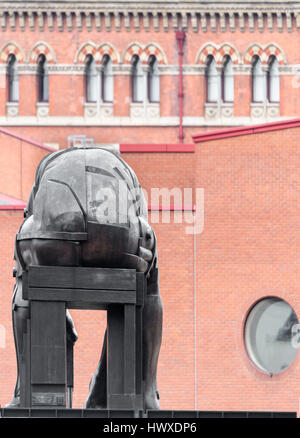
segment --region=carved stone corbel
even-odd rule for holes
[[[25,30],[25,19],[24,12],[18,12],[19,24],[19,26],[22,32],[26,31]]]
[[[85,15],[85,19],[86,27],[89,32],[92,31],[92,13],[90,12],[86,12]]]
[[[210,16],[210,26],[212,31],[215,32],[217,31],[217,22],[215,13],[211,13]]]
[[[239,15],[239,23],[240,31],[243,32],[245,31],[245,25],[244,12],[240,12]]]
[[[279,32],[282,32],[283,30],[283,22],[282,13],[280,12],[276,14],[277,22],[277,28]]]
[[[2,11],[0,13],[0,22],[1,30],[5,31],[6,29],[6,13]]]
[[[14,31],[16,30],[16,15],[15,11],[9,11],[9,21],[10,29]]]
[[[76,11],[76,26],[78,31],[82,31],[82,20],[81,11]]]
[[[120,13],[116,11],[115,13],[114,11],[114,22],[115,30],[119,32],[120,30],[121,32],[121,20]]]
[[[101,31],[101,14],[98,12],[94,11],[95,22],[96,28],[98,32]]]
[[[290,12],[286,12],[286,23],[288,32],[291,32],[292,30],[293,25],[292,24],[292,17]]]
[[[173,12],[172,14],[172,18],[173,30],[178,30],[178,17],[177,12]]]
[[[267,16],[267,26],[269,31],[272,32],[273,32],[273,18],[272,13],[268,13]]]
[[[56,17],[58,30],[61,32],[64,30],[63,17],[62,12],[56,12]]]
[[[153,12],[153,23],[154,29],[157,33],[159,30],[159,16],[157,12]]]
[[[34,13],[32,11],[28,11],[28,20],[30,31],[34,31],[35,26]]]
[[[66,13],[66,22],[68,31],[71,32],[73,29],[72,17],[72,13],[69,11],[67,12]]]
[[[203,32],[206,32],[207,30],[207,23],[206,14],[202,12],[201,15],[201,28]]]
[[[44,18],[43,13],[42,11],[38,11],[38,26],[40,31],[44,31]]]
[[[105,12],[104,16],[104,20],[105,26],[106,31],[111,31],[111,16],[109,12]]]
[[[226,17],[224,12],[220,12],[219,17],[220,15],[220,26],[221,32],[225,32],[226,30]]]
[[[183,12],[181,13],[182,17],[182,28],[183,30],[187,30],[188,28],[188,14],[185,12]]]
[[[53,20],[53,16],[51,11],[48,11],[47,14],[47,19],[48,29],[51,31],[55,30],[54,29]]]
[[[263,32],[264,30],[264,17],[262,12],[260,12],[256,15],[258,15],[258,28],[260,32]]]
[[[234,13],[230,13],[229,16],[229,27],[231,32],[234,32],[235,30],[235,17]]]
[[[248,12],[248,23],[250,32],[254,32],[254,14],[250,12],[249,14]]]
[[[167,33],[168,29],[168,16],[167,12],[163,12],[162,17],[163,15],[163,25],[164,31],[166,31]]]
[[[140,30],[140,19],[139,15],[137,11],[134,11],[133,16],[134,18],[133,22],[134,20],[134,28],[136,32],[139,32]]]
[[[128,33],[130,30],[130,17],[128,12],[125,12],[124,15],[124,23],[125,29]]]
[[[198,31],[198,20],[197,15],[196,13],[192,13],[191,18],[191,24],[193,31],[193,32],[197,33]]]

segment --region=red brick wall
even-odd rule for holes
[[[0,131],[0,142],[1,146],[0,161],[0,193],[2,193],[23,200],[27,200],[34,180],[35,172],[38,164],[44,156],[50,152],[50,151],[42,147],[38,147],[28,142],[24,139],[8,135]]]
[[[23,211],[0,211],[0,274],[0,298],[1,302],[0,317],[0,324],[5,330],[5,348],[0,348],[0,405],[3,406],[9,401],[13,394],[16,377],[16,373],[17,365],[13,339],[11,302],[14,283],[14,279],[12,275],[12,270],[14,265],[13,258],[13,252],[15,235],[18,231],[20,224],[23,219]]]
[[[299,263],[300,231],[298,225],[300,214],[299,148],[300,128],[285,130],[225,139],[196,144],[196,154],[143,153],[123,154],[125,158],[134,169],[144,187],[191,187],[204,189],[205,203],[205,223],[203,232],[196,236],[196,260],[194,260],[194,236],[186,234],[185,224],[153,224],[157,233],[161,276],[161,291],[164,307],[163,341],[159,364],[158,380],[162,409],[194,409],[194,373],[195,353],[197,368],[196,390],[197,410],[299,410],[300,359],[299,354],[291,366],[281,374],[271,378],[258,371],[248,359],[243,342],[244,321],[250,308],[259,299],[272,295],[286,299],[300,318]],[[16,369],[10,319],[11,315],[10,303],[13,283],[11,276],[13,245],[13,237],[22,219],[22,212],[1,212],[0,217],[1,300],[0,323],[5,326],[7,334],[7,349],[0,349],[0,404],[6,403],[12,394]],[[98,361],[104,328],[104,312],[72,311],[80,338],[75,350],[75,406],[82,406],[88,392],[88,383]],[[194,283],[196,273],[196,309],[194,309]],[[194,316],[196,316],[196,341],[194,337]]]
[[[299,169],[300,161],[299,144],[300,128],[232,138],[197,144],[195,185],[205,189],[205,225],[203,233],[197,237],[197,257],[198,371],[198,409],[283,410],[299,410],[300,360],[299,353],[293,364],[280,375],[269,377],[256,370],[247,357],[243,341],[244,322],[249,310],[256,301],[266,296],[275,296],[285,299],[300,317],[299,270],[299,259],[300,237],[299,227],[300,209]]]

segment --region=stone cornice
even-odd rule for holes
[[[123,2],[101,2],[92,0],[88,2],[64,1],[58,2],[34,1],[0,2],[0,30],[23,30],[28,29],[32,31],[38,28],[41,32],[45,29],[63,31],[81,30],[85,28],[89,31],[113,30],[117,31],[146,30],[163,31],[167,32],[181,28],[195,32],[218,31],[224,32],[229,31],[233,32],[237,30],[253,32],[256,28],[261,32],[266,30],[291,31],[297,28],[300,29],[300,2],[268,1],[261,2],[251,1],[245,3],[233,1],[229,2],[220,0],[216,3],[211,2],[181,1],[155,1]]]

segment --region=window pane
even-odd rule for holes
[[[219,84],[220,78],[217,71],[216,64],[216,63],[213,57],[208,61],[207,72],[207,98],[208,102],[216,102],[218,101],[220,82]]]
[[[280,100],[280,79],[278,67],[278,62],[276,58],[274,58],[269,67],[269,96],[270,102],[279,102]]]
[[[223,75],[223,86],[224,88],[223,93],[223,97],[225,102],[233,102],[234,98],[234,84],[233,65],[231,59],[229,59],[225,62],[224,66]]]
[[[48,70],[47,61],[44,55],[41,55],[39,59],[38,66],[38,89],[39,95],[38,97],[39,101],[48,101],[49,99],[49,81]]]
[[[150,63],[149,70],[149,74],[148,78],[149,82],[148,84],[149,90],[149,98],[150,102],[159,102],[160,98],[160,81],[158,67],[158,63],[156,59],[155,59]]]
[[[104,62],[103,71],[102,79],[103,77],[103,82],[102,86],[103,92],[102,98],[104,102],[113,102],[113,91],[114,93],[113,86],[113,77],[112,62],[109,56]]]
[[[48,71],[46,68],[43,80],[43,99],[44,101],[48,101],[49,99],[49,80]]]
[[[17,61],[14,55],[11,55],[8,62],[8,86],[9,88],[8,93],[9,97],[9,101],[19,101],[19,81],[17,67]]]
[[[273,374],[279,373],[288,367],[294,360],[298,351],[293,340],[293,328],[298,322],[297,316],[289,304],[283,300],[271,297],[263,300],[256,304],[250,312],[247,319],[245,329],[245,341],[247,350],[251,359],[256,366],[266,373]]]
[[[99,75],[98,75],[96,67],[95,61],[92,57],[88,59],[86,66],[86,91],[87,95],[86,97],[88,102],[96,102],[98,101],[99,89]]]
[[[133,95],[132,97],[134,102],[142,102],[144,99],[144,77],[142,67],[139,58],[135,58],[133,65],[132,76],[132,89]]]
[[[256,102],[261,102],[265,101],[265,90],[266,86],[265,81],[265,76],[263,71],[262,68],[261,62],[259,58],[257,58],[254,63],[253,65],[253,69],[252,73],[253,77],[253,101]]]

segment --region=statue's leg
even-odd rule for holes
[[[90,382],[89,390],[89,394],[87,399],[85,403],[85,408],[94,408],[105,409],[107,406],[107,368],[106,364],[107,348],[107,331],[105,333],[102,350],[99,362],[92,378]]]
[[[156,381],[157,365],[161,342],[162,328],[162,307],[158,284],[158,271],[156,268],[148,280],[148,293],[145,302],[143,314],[143,371],[145,383],[145,405],[146,409],[159,409],[158,393]],[[107,335],[105,334],[101,356],[98,365],[90,382],[88,398],[85,403],[85,408],[100,408],[105,409],[107,406],[107,384],[106,380],[107,374],[106,362],[107,346]]]
[[[27,320],[29,317],[29,305],[28,301],[22,298],[22,277],[18,277],[15,284],[12,305],[12,317],[15,346],[17,361],[17,379],[13,398],[6,407],[20,407],[20,382],[21,362],[20,357],[23,352],[24,345],[23,344],[23,337],[27,330]],[[70,314],[68,311],[66,316],[67,330],[67,343],[71,342],[74,343],[77,339],[77,334]]]
[[[17,379],[13,398],[7,407],[18,407],[20,404],[20,381],[21,363],[20,356],[23,351],[23,336],[27,329],[27,320],[29,316],[29,312],[28,301],[22,300],[22,278],[18,277],[15,284],[13,297],[12,304],[12,318],[14,335],[16,355],[17,357]]]
[[[157,389],[157,383],[156,378],[159,353],[161,344],[162,330],[162,305],[161,298],[159,294],[159,284],[158,269],[154,269],[147,283],[147,293],[143,313],[143,371],[145,383],[145,409],[159,409],[159,397]]]

